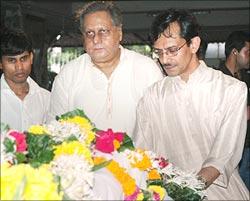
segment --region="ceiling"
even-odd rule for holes
[[[175,8],[188,9],[194,13],[202,27],[203,35],[208,42],[223,42],[230,32],[237,30],[249,31],[249,0],[222,1],[218,0],[210,1],[199,0],[193,1],[172,1],[161,1],[115,1],[122,11],[123,15],[124,44],[141,44],[148,43],[150,27],[155,15],[169,8]],[[8,26],[20,26],[24,28],[26,32],[31,34],[37,45],[42,41],[46,41],[51,46],[81,46],[81,36],[78,28],[78,24],[74,17],[75,11],[88,1],[64,0],[47,0],[19,1],[1,0],[1,22]],[[58,41],[55,37],[62,32],[62,36]]]

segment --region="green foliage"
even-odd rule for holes
[[[102,168],[107,166],[112,160],[108,160],[110,161],[105,161],[99,164],[93,166],[92,171],[96,171]]]
[[[14,152],[14,149],[15,141],[9,140],[11,139],[6,138],[3,143],[6,149],[6,153],[13,152]]]
[[[124,138],[121,145],[117,151],[120,152],[122,152],[126,149],[134,150],[135,148],[132,140],[125,132],[124,137]]]
[[[11,129],[10,128],[7,124],[1,122],[1,130],[0,128],[1,133],[5,132]]]
[[[36,135],[29,133],[28,133],[26,138],[28,146],[28,153],[27,158],[28,156],[28,162],[34,167],[38,167],[42,164],[44,163],[48,163],[53,159],[54,155],[53,151],[54,151],[53,145],[54,147],[55,143],[48,135]]]
[[[87,119],[91,122],[89,118],[87,116],[83,111],[84,110],[76,109],[70,112],[68,112],[60,116],[56,116],[56,120],[62,119],[66,119],[76,117],[74,116],[79,116],[83,117]]]
[[[164,185],[164,186],[167,192],[167,193],[173,200],[178,201],[188,200],[189,201],[197,201],[201,200],[201,198],[198,194],[194,192],[194,190],[187,187],[182,187],[175,183],[171,182]]]

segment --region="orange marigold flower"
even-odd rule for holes
[[[148,172],[148,179],[150,180],[154,180],[161,179],[161,176],[157,170],[158,169],[152,169],[152,170]]]

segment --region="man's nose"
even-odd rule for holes
[[[96,44],[100,42],[102,40],[102,36],[101,38],[100,34],[96,33],[93,38],[93,42]]]
[[[160,60],[162,64],[167,63],[168,63],[168,62],[170,58],[170,56],[165,52],[163,52],[162,57],[161,56]]]
[[[16,70],[19,70],[23,68],[23,62],[18,59],[17,59],[15,63],[15,66]]]

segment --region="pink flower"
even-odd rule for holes
[[[136,200],[138,195],[140,192],[140,190],[138,186],[137,185],[135,192],[132,194],[128,196],[126,196],[124,200],[127,201],[132,201]]]
[[[26,139],[24,138],[26,138],[25,134],[17,131],[12,131],[14,130],[10,131],[9,130],[9,135],[15,138],[15,140],[17,148],[17,152],[22,152],[26,151],[27,147]]]
[[[157,160],[160,167],[160,168],[164,168],[164,167],[168,166],[169,163],[168,162],[165,158],[161,157],[160,158],[156,158],[156,160]]]
[[[160,201],[160,195],[158,193],[154,192],[153,191],[153,196],[155,201]]]
[[[116,140],[120,142],[122,142],[124,137],[124,134],[120,132],[114,133],[111,128],[106,131],[98,131],[97,134],[95,147],[96,149],[105,153],[110,153],[114,151],[115,149],[114,144],[114,140]]]

